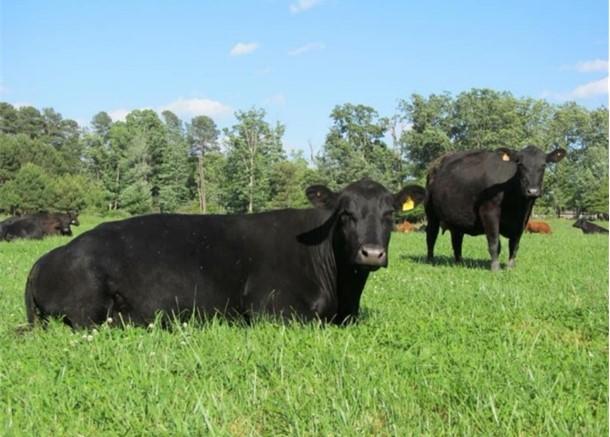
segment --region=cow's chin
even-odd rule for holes
[[[373,265],[367,264],[355,263],[354,265],[357,270],[368,273],[369,272],[373,272],[378,270],[383,267],[384,268],[388,266],[386,265]]]

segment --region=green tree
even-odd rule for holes
[[[39,110],[30,106],[25,106],[18,108],[17,113],[16,128],[16,132],[24,134],[32,138],[37,138],[43,135],[44,133],[45,122]]]
[[[54,147],[45,143],[40,139],[33,139],[26,135],[22,134],[8,135],[4,134],[0,134],[0,183],[14,178],[21,167],[27,163],[32,163],[44,169],[50,174],[62,174],[66,172],[66,167],[60,153],[56,151]]]
[[[81,211],[85,209],[87,205],[87,198],[92,199],[91,192],[95,188],[89,179],[82,175],[71,175],[68,174],[56,177],[51,180],[47,192],[47,196],[46,200],[49,206],[48,209],[64,212],[67,211]]]
[[[100,136],[104,140],[108,139],[109,132],[112,125],[112,120],[110,116],[105,112],[101,111],[92,118],[91,125],[95,133]]]
[[[50,205],[48,200],[49,190],[51,179],[43,169],[35,164],[27,163],[18,171],[15,178],[2,186],[2,192],[0,195],[0,208],[11,212],[20,211],[24,213],[30,213],[48,209]]]
[[[202,115],[193,118],[187,128],[188,141],[191,149],[191,153],[197,158],[197,162],[195,176],[200,212],[207,213],[207,207],[208,188],[206,185],[206,166],[204,162],[209,153],[219,151],[217,143],[219,132],[213,120],[209,116]]]
[[[181,121],[175,114],[170,111],[165,111],[161,114],[165,122],[166,132],[166,137],[165,146],[162,152],[162,156],[159,174],[160,187],[159,192],[159,207],[162,212],[176,211],[179,206],[186,203],[188,196],[187,181],[189,173],[188,148]]]
[[[412,166],[416,176],[421,178],[424,174],[429,163],[441,155],[454,149],[451,137],[453,122],[453,100],[448,93],[438,95],[432,94],[427,99],[417,94],[413,94],[409,100],[403,100],[399,102],[399,118],[407,127],[402,130],[399,140],[401,147],[402,154]]]
[[[525,138],[524,127],[524,120],[519,114],[517,100],[508,92],[500,92],[488,89],[474,89],[459,94],[453,105],[453,125],[451,138],[457,150],[488,149],[503,147],[515,148],[522,144]]]
[[[150,174],[150,166],[148,160],[146,138],[144,134],[137,134],[130,142],[124,159],[119,162],[119,166],[123,175],[122,185],[119,196],[119,204],[121,208],[126,210],[132,214],[139,214],[148,212],[153,208],[152,188],[148,178]]]
[[[137,147],[139,151],[142,144],[145,146],[141,153],[142,158],[147,164],[147,169],[148,173],[142,176],[151,188],[153,206],[158,207],[160,189],[163,182],[161,177],[163,172],[162,165],[167,146],[167,139],[165,126],[154,110],[145,109],[147,110],[135,110],[130,112],[126,118],[126,124],[129,134],[130,140],[138,142]]]
[[[388,120],[379,117],[378,113],[373,108],[362,105],[348,104],[336,106],[331,113],[333,123],[327,136],[322,153],[318,158],[318,164],[322,178],[336,188],[366,176],[376,180],[393,189],[402,183],[396,176],[400,167],[400,157],[389,148],[383,139],[388,129]]]
[[[319,182],[319,178],[315,170],[309,168],[307,161],[303,158],[302,153],[297,153],[289,160],[282,160],[275,163],[271,169],[269,176],[270,199],[267,205],[268,209],[287,208],[301,208],[309,206],[309,202],[304,194],[307,187],[315,183]]]
[[[266,205],[270,197],[269,178],[269,173],[273,165],[284,158],[281,141],[284,131],[284,126],[278,123],[273,129],[264,119],[265,115],[265,110],[254,108],[248,111],[238,111],[235,115],[237,123],[229,129],[225,129],[227,156],[225,172],[226,176],[226,187],[224,197],[227,209],[236,212],[252,212],[260,210]]]
[[[18,133],[17,125],[18,115],[17,111],[11,104],[4,102],[0,102],[0,133],[10,134],[14,134]]]

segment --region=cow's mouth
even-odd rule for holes
[[[366,272],[373,272],[378,270],[382,267],[386,267],[386,265],[376,265],[366,264],[356,263],[356,267],[360,270]]]

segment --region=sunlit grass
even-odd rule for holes
[[[446,258],[451,256],[448,234],[439,238],[436,251],[441,261],[435,265],[424,263],[425,234],[393,234],[389,268],[373,274],[365,289],[361,323],[344,328],[297,323],[284,325],[265,320],[248,327],[215,319],[203,326],[196,323],[178,324],[169,330],[158,327],[117,329],[102,325],[94,331],[75,331],[53,322],[48,330],[19,333],[15,328],[24,323],[23,290],[29,268],[41,254],[69,240],[63,237],[0,244],[0,435],[203,435],[304,435],[437,434],[607,435],[608,322],[607,318],[608,244],[607,236],[585,236],[566,221],[552,221],[553,235],[524,235],[516,270],[489,273],[485,239],[465,237],[464,247],[465,266],[456,266]],[[99,220],[85,216],[77,233],[90,228]]]

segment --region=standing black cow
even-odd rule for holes
[[[609,233],[608,229],[602,227],[588,221],[584,218],[579,218],[572,226],[581,229],[583,233],[587,234],[596,233]]]
[[[148,215],[103,224],[45,255],[37,261],[30,272],[25,295],[28,320],[32,324],[36,317],[60,316],[69,326],[78,327],[101,323],[108,317],[126,319],[135,324],[148,324],[158,312],[181,318],[219,313],[248,319],[260,313],[344,323],[357,317],[361,294],[370,271],[387,266],[387,251],[393,224],[393,214],[408,198],[416,204],[423,200],[426,191],[420,186],[408,186],[395,195],[374,181],[363,179],[336,193],[323,186],[310,186],[305,193],[316,209],[288,209],[248,215]]]
[[[464,234],[473,235],[486,234],[491,261],[491,271],[499,270],[500,234],[509,239],[509,256],[508,267],[514,267],[520,239],[536,199],[541,195],[544,172],[546,164],[559,162],[566,154],[565,150],[557,149],[547,154],[534,146],[528,146],[520,151],[504,148],[492,151],[482,150],[459,152],[442,157],[433,167],[428,174],[425,208],[428,221],[427,232],[428,260],[433,260],[435,242],[441,225],[450,230],[455,260],[460,263],[462,256],[462,243]]]

